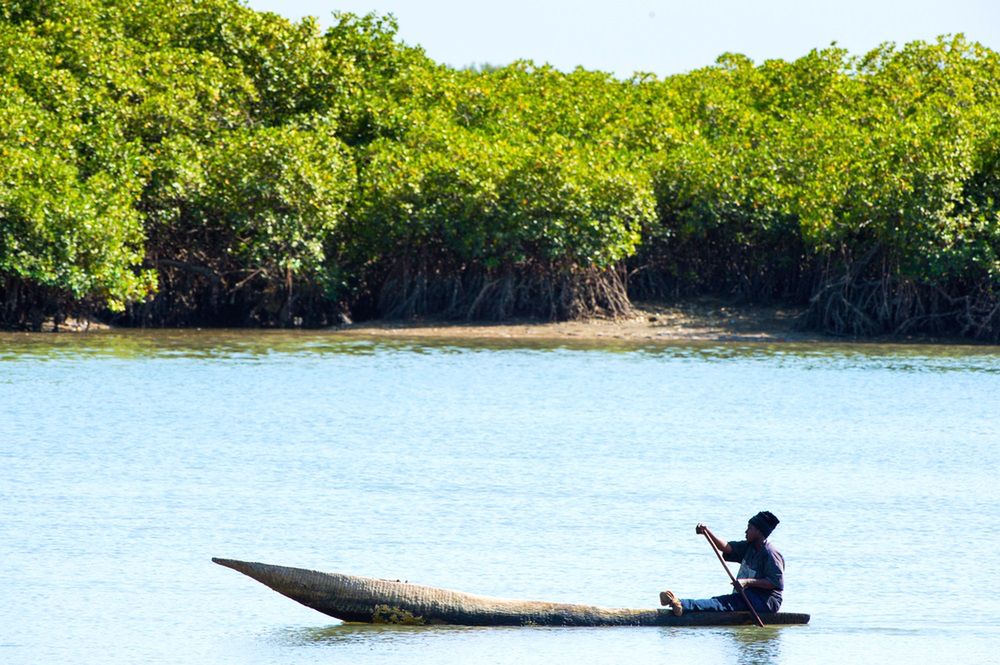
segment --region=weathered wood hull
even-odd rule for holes
[[[414,625],[445,624],[475,626],[729,626],[754,624],[750,612],[689,612],[677,618],[667,609],[631,609],[495,598],[400,582],[235,560],[213,558],[214,562],[238,571],[306,606],[343,621],[367,623],[392,623]],[[809,614],[777,613],[760,615],[766,625],[804,624],[809,622]]]

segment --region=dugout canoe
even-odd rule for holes
[[[345,622],[401,624],[409,625],[522,626],[724,626],[753,625],[753,616],[748,612],[688,612],[677,618],[667,609],[632,609],[496,598],[395,581],[227,559],[213,558],[214,562],[241,572],[281,594],[306,606]],[[760,615],[766,625],[807,624],[810,618],[809,614],[775,613]]]

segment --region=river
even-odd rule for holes
[[[520,663],[741,663],[998,661],[1000,603],[991,576],[1000,539],[1000,350],[993,346],[676,344],[657,347],[392,343],[311,332],[142,332],[49,335],[0,334],[0,658],[2,663]],[[741,538],[748,517],[766,508],[782,519],[771,539],[786,558],[785,611],[811,613],[810,625],[775,628],[417,628],[346,625],[291,601],[210,560],[215,556],[390,578],[490,595],[632,607],[652,607],[663,587],[693,598],[728,592],[726,575],[694,525],[703,520],[723,537]]]

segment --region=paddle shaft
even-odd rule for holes
[[[765,625],[759,615],[753,607],[749,600],[743,587],[737,580],[728,567],[720,551],[710,536],[707,532],[702,532],[709,543],[723,567],[729,576],[733,584],[738,590],[740,594],[753,616],[758,626],[763,628]]]

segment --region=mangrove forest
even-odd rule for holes
[[[958,34],[853,54],[831,44],[790,60],[754,61],[733,52],[696,71],[664,77],[639,73],[626,80],[580,68],[568,73],[528,61],[461,69],[440,64],[398,39],[393,16],[335,14],[327,30],[312,17],[296,22],[225,0],[4,0],[0,16],[0,327],[38,329],[43,321],[85,316],[124,326],[325,326],[348,320],[426,316],[472,320],[625,316],[635,301],[722,295],[750,303],[788,303],[802,308],[804,327],[843,335],[936,334],[1000,341],[1000,56]]]

